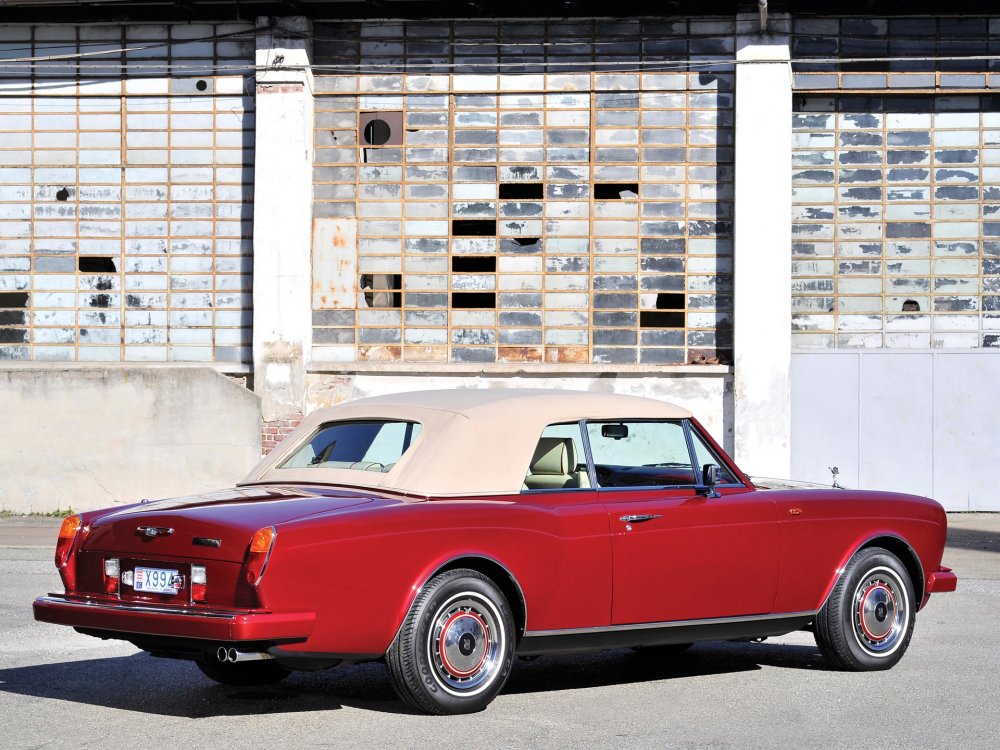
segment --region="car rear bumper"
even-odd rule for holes
[[[73,598],[56,594],[36,598],[33,607],[35,620],[86,629],[121,633],[126,640],[132,635],[148,635],[224,642],[229,643],[244,641],[293,642],[306,640],[312,632],[316,614],[308,612],[287,613],[201,609],[195,611],[176,608]]]
[[[952,592],[956,591],[958,578],[956,574],[949,568],[941,566],[936,572],[930,574],[927,581],[926,594]]]

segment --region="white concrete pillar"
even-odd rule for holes
[[[735,117],[734,368],[734,430],[735,460],[751,475],[787,478],[790,472],[791,168],[792,126],[792,86],[787,17],[770,17],[768,35],[761,35],[758,13],[738,17]]]
[[[313,131],[313,82],[310,65],[312,23],[304,17],[286,18],[259,18],[257,22],[256,73],[256,155],[254,181],[254,226],[253,333],[254,389],[261,397],[264,422],[272,422],[302,412],[304,406],[305,372],[311,345],[311,247]]]

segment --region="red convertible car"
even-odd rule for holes
[[[853,671],[893,667],[909,644],[916,614],[934,592],[953,591],[958,579],[941,562],[946,533],[946,514],[934,500],[900,494],[833,490],[758,490],[687,411],[661,401],[607,394],[530,390],[455,390],[368,398],[315,412],[233,490],[87,512],[64,520],[54,558],[66,590],[36,599],[34,617],[102,638],[124,639],[153,655],[194,660],[206,675],[227,685],[275,682],[295,671],[384,659],[400,696],[418,709],[440,714],[480,711],[501,691],[516,657],[629,646],[672,652],[701,640],[762,638],[808,628],[832,666]]]

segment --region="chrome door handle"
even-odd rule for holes
[[[659,514],[637,514],[633,515],[624,515],[620,517],[620,521],[627,523],[640,523],[663,517]]]

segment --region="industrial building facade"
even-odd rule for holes
[[[51,390],[123,389],[118,403],[91,416],[106,431],[157,431],[159,422],[129,418],[131,399],[169,417],[174,465],[188,444],[212,464],[204,438],[185,435],[183,424],[226,435],[234,409],[246,434],[215,469],[185,475],[203,481],[233,481],[313,408],[365,395],[412,388],[547,386],[639,392],[690,406],[750,473],[932,494],[954,509],[1000,508],[976,468],[1000,447],[989,385],[1000,369],[1000,40],[1000,16],[947,15],[842,17],[760,12],[648,18],[468,18],[373,20],[268,16],[242,21],[28,22],[0,27],[0,391],[16,424],[39,434],[19,445],[18,467],[58,421]],[[17,507],[29,484],[35,510],[55,494],[64,506],[100,482],[84,453],[72,461],[72,497],[54,485],[41,493],[28,475],[0,489],[0,506]],[[206,422],[200,391],[162,386],[179,374],[243,394]],[[171,478],[142,489],[139,479],[114,485],[102,498],[200,489]],[[128,461],[170,478],[154,441]],[[131,372],[147,377],[149,392],[136,393]]]

